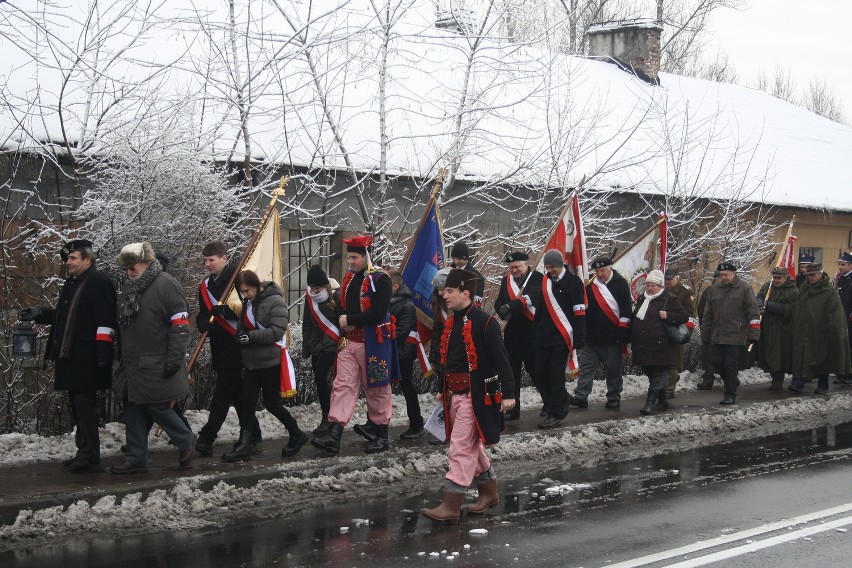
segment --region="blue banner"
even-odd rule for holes
[[[417,308],[430,318],[432,317],[431,298],[433,291],[432,280],[437,272],[444,264],[444,256],[443,241],[437,215],[437,209],[434,201],[425,218],[417,238],[413,245],[408,261],[402,272],[403,280],[412,291],[413,300]]]

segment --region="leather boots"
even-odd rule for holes
[[[331,425],[325,433],[315,437],[311,442],[312,445],[318,448],[325,450],[330,453],[335,454],[339,453],[341,439],[343,431],[343,426],[338,423],[331,423]]]
[[[222,457],[222,460],[229,463],[251,460],[252,448],[251,442],[252,430],[246,429],[240,430],[240,436],[232,451],[224,453]]]
[[[388,425],[375,425],[376,436],[366,445],[365,453],[370,454],[382,452],[388,450],[389,446],[388,431]]]
[[[454,524],[458,523],[461,512],[461,505],[464,500],[465,494],[461,493],[449,492],[445,490],[443,493],[442,502],[436,507],[432,509],[424,509],[421,511],[424,516],[433,520]]]
[[[465,510],[471,514],[483,514],[487,509],[496,507],[499,502],[499,495],[497,491],[497,482],[495,478],[477,486],[478,492],[478,497],[476,502],[466,507]]]

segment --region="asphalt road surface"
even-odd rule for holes
[[[852,423],[745,442],[597,467],[547,471],[534,478],[500,480],[501,504],[484,517],[464,516],[456,527],[431,522],[415,512],[437,503],[438,491],[425,495],[420,491],[404,500],[375,500],[358,505],[334,506],[332,494],[326,507],[307,514],[211,530],[117,538],[99,535],[62,545],[0,554],[0,566],[64,567],[87,566],[235,567],[356,566],[360,567],[417,566],[632,567],[636,566],[845,567],[852,565]]]

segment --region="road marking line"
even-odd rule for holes
[[[852,517],[846,517],[807,528],[773,537],[710,554],[696,559],[691,559],[678,563],[669,565],[668,568],[690,568],[704,565],[774,546],[847,525],[852,523]]]
[[[852,511],[852,503],[846,504],[784,520],[762,525],[758,527],[691,544],[614,564],[610,564],[607,568],[633,568],[685,555],[710,548],[723,545],[729,545],[737,541],[784,529],[796,525],[822,519],[828,517],[845,513]]]

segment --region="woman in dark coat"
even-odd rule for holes
[[[287,306],[281,289],[273,282],[261,282],[257,274],[248,270],[239,273],[236,282],[236,287],[245,302],[236,337],[237,342],[242,345],[243,379],[243,407],[239,409],[240,437],[233,451],[223,455],[223,460],[227,462],[251,460],[251,443],[255,414],[255,401],[262,390],[265,408],[283,423],[289,433],[289,441],[282,451],[282,457],[294,456],[308,440],[308,436],[299,427],[295,419],[281,403],[282,340],[285,336],[289,319]]]
[[[631,338],[634,364],[641,365],[650,380],[646,404],[639,412],[644,415],[650,415],[655,410],[665,410],[668,405],[665,394],[665,388],[667,384],[667,369],[675,365],[677,358],[676,345],[670,339],[664,326],[685,324],[688,320],[688,315],[676,297],[663,288],[664,276],[660,270],[654,270],[649,273],[645,281],[645,292],[640,298],[633,315]],[[654,405],[659,399],[659,405]]]
[[[312,433],[316,435],[324,433],[329,429],[328,414],[330,409],[331,383],[329,377],[335,363],[340,335],[336,310],[339,299],[339,292],[333,292],[329,278],[319,265],[312,265],[308,271],[305,307],[302,323],[302,357],[306,359],[310,357],[317,394],[322,413],[321,423]]]

